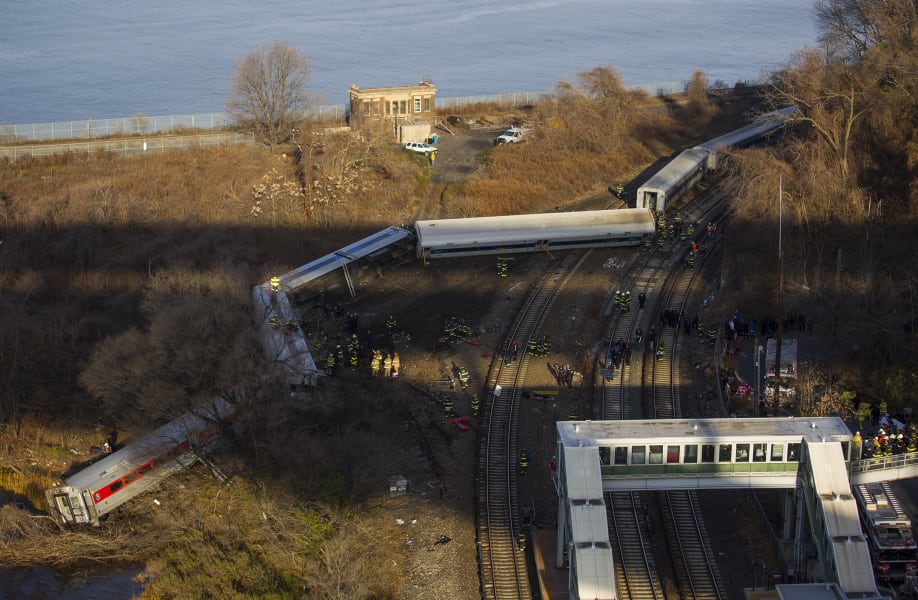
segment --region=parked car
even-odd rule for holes
[[[404,149],[421,154],[428,156],[432,153],[437,152],[437,147],[423,142],[409,142],[404,144]]]
[[[500,135],[494,139],[494,145],[499,145],[509,143],[519,143],[525,140],[526,135],[530,132],[530,128],[515,127],[511,127]]]

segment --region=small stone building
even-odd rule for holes
[[[414,86],[408,86],[359,89],[358,85],[352,85],[349,90],[349,112],[351,125],[356,126],[367,120],[392,122],[396,137],[400,142],[417,141],[424,141],[433,130],[435,119],[435,102],[436,88],[431,82],[423,81]]]

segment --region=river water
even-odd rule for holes
[[[601,65],[616,68],[628,85],[689,80],[694,70],[703,69],[711,82],[753,81],[787,61],[793,51],[818,44],[816,26],[809,0],[439,0],[314,0],[310,2],[235,0],[189,2],[179,0],[5,0],[0,21],[0,125],[122,117],[138,114],[161,115],[219,112],[224,109],[235,61],[259,46],[281,39],[308,54],[314,64],[310,87],[331,104],[344,104],[350,84],[368,87],[412,84],[430,78],[444,97],[550,90],[560,80],[574,81],[577,73]]]

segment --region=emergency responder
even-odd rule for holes
[[[335,362],[335,358],[332,353],[328,353],[326,357],[325,366],[325,371],[327,375],[332,375],[334,370]]]
[[[400,359],[397,351],[393,356],[391,364],[392,371],[391,378],[394,379],[398,379],[399,377],[400,363]]]
[[[644,309],[646,301],[646,294],[643,290],[641,291],[640,291],[638,295],[639,309]]]
[[[632,300],[631,293],[630,291],[626,291],[624,295],[623,302],[623,306],[622,311],[625,313],[629,312]]]
[[[383,362],[383,374],[384,378],[388,379],[391,375],[392,363],[392,359],[391,355],[387,352],[386,356]]]
[[[379,377],[380,373],[381,366],[382,360],[381,352],[378,350],[373,350],[373,355],[371,361],[371,373],[374,378]]]
[[[528,450],[523,450],[520,455],[520,462],[519,460],[520,468],[520,475],[527,475],[531,456]]]
[[[272,291],[276,292],[280,290],[280,278],[276,276],[275,276],[270,279],[270,283]]]
[[[459,367],[458,376],[461,388],[466,389],[469,383],[470,377],[468,370],[463,366]]]
[[[269,323],[270,327],[276,329],[280,327],[280,322],[277,316],[276,315],[272,315],[269,320]]]
[[[656,353],[657,359],[658,361],[662,361],[664,357],[665,353],[665,349],[662,343],[657,346]]]

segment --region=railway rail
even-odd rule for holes
[[[504,347],[507,352],[495,357],[488,386],[490,390],[482,419],[484,427],[480,443],[477,491],[477,530],[481,592],[484,600],[511,599],[527,600],[532,597],[524,551],[528,531],[518,512],[517,478],[518,474],[516,424],[519,400],[529,363],[528,343],[536,334],[564,284],[590,252],[571,253],[541,277],[530,290],[525,303],[510,331]],[[520,345],[520,351],[516,360],[508,360],[510,345],[515,341]]]
[[[615,364],[609,364],[613,346],[620,340],[631,340],[638,326],[657,322],[656,315],[667,309],[683,314],[699,265],[689,269],[682,268],[690,240],[672,239],[668,242],[652,244],[650,251],[636,261],[623,278],[621,288],[637,293],[644,292],[648,300],[643,308],[638,305],[612,319],[605,335],[608,345],[604,358],[605,374],[614,373],[613,378],[601,377],[601,419],[625,419],[645,417],[672,418],[680,414],[678,391],[678,359],[681,340],[681,327],[654,326],[656,336],[652,341],[647,330],[635,350],[649,361],[637,360],[644,372],[632,373],[631,362],[622,358]],[[650,544],[652,516],[650,507],[669,506],[669,499],[662,503],[650,493],[608,493],[610,540],[616,549],[616,582],[621,598],[658,600],[667,597],[658,561]],[[702,521],[683,507],[694,506],[694,493],[674,499],[669,518],[663,518],[669,539],[676,548],[680,547],[676,534],[682,532],[683,539],[703,540],[702,555],[679,552],[682,568],[672,568],[687,590],[697,588],[703,591],[702,598],[717,597],[708,591],[720,589],[718,576],[703,558],[710,548]],[[714,186],[699,197],[694,204],[683,208],[687,222],[702,223],[715,220],[726,193],[720,186]],[[643,388],[645,383],[649,389],[643,394],[635,392]]]

